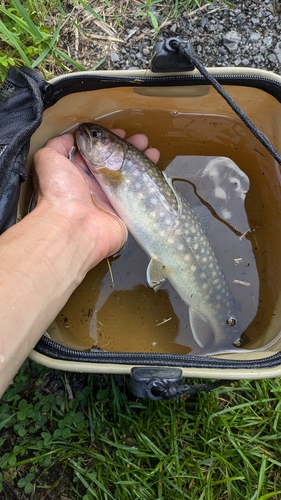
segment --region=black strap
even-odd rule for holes
[[[190,43],[185,41],[181,41],[177,39],[172,39],[170,43],[171,47],[175,50],[179,51],[179,53],[189,59],[199,71],[211,84],[217,91],[226,101],[233,110],[254,135],[267,150],[278,163],[281,166],[281,155],[277,151],[272,144],[267,138],[253,123],[249,118],[241,109],[230,96],[221,86],[217,80],[217,79],[212,76],[194,55],[190,48]]]
[[[173,383],[163,384],[162,381],[157,382],[150,389],[150,398],[159,400],[162,399],[166,400],[185,395],[188,396],[202,392],[208,392],[212,390],[221,386],[227,386],[231,385],[235,381],[231,380],[218,380],[218,381],[199,384],[190,385],[186,384],[182,385],[178,385]]]

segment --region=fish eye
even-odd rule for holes
[[[100,132],[99,131],[95,129],[91,129],[91,136],[94,138],[96,138],[100,136]]]

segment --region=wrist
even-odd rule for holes
[[[65,210],[61,210],[48,206],[45,202],[40,202],[35,208],[22,222],[29,217],[26,223],[29,223],[29,236],[38,247],[32,251],[41,255],[41,260],[60,281],[62,276],[68,274],[76,282],[76,286],[80,283],[89,269],[95,265],[96,253],[95,248],[95,235],[90,235],[85,215]]]
[[[127,237],[127,230],[124,224],[118,217],[111,213],[98,209],[90,197],[90,202],[81,204],[73,202],[65,207],[57,208],[42,200],[36,207],[32,213],[38,232],[38,226],[43,225],[43,232],[46,233],[46,239],[52,243],[56,241],[61,248],[65,260],[70,259],[72,263],[73,270],[77,269],[78,277],[78,281],[82,280],[87,272],[105,258],[117,252],[123,245]],[[48,260],[52,253],[50,250],[43,253]]]
[[[87,253],[88,239],[77,223],[72,224],[67,216],[58,214],[50,209],[46,211],[44,205],[39,205],[21,221],[13,226],[1,235],[0,256],[0,311],[1,333],[1,353],[3,361],[0,367],[0,395],[40,337],[62,308],[74,290],[82,280],[88,269],[90,259]]]

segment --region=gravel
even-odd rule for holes
[[[137,15],[132,6],[124,12],[124,22],[115,29],[110,22],[109,17],[107,26],[101,24],[93,26],[93,22],[82,22],[84,32],[88,38],[93,37],[95,41],[90,48],[88,42],[81,40],[78,53],[71,53],[74,57],[80,54],[80,60],[88,67],[92,67],[100,61],[103,55],[105,60],[99,69],[131,69],[140,68],[145,69],[149,67],[155,42],[172,37],[188,40],[193,44],[195,52],[205,66],[242,66],[272,70],[279,73],[281,62],[281,2],[276,0],[254,0],[234,1],[232,8],[221,0],[214,0],[211,4],[206,4],[192,13],[184,12],[176,19],[167,21],[165,10],[159,2],[153,12],[157,16],[158,22],[163,24],[156,36],[147,17]],[[105,37],[106,27],[112,31],[112,36]],[[100,41],[97,37],[104,37]]]

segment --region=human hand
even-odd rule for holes
[[[65,134],[48,141],[46,145],[35,154],[34,161],[35,171],[34,182],[37,199],[37,206],[54,213],[54,223],[64,227],[64,223],[77,224],[81,226],[81,235],[85,236],[86,241],[93,247],[89,260],[89,269],[95,265],[104,258],[117,252],[123,245],[127,236],[127,231],[122,221],[115,215],[113,210],[93,176],[89,175],[88,170],[81,156],[76,153],[74,159],[75,166],[68,158],[69,153],[74,143],[74,137],[70,134]],[[144,152],[152,161],[157,162],[159,158],[159,151],[153,148],[147,149],[148,139],[142,134],[136,134],[127,140],[132,144]],[[124,138],[126,132],[116,128],[113,132]]]

